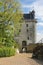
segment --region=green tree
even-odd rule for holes
[[[19,1],[16,0],[0,0],[0,45],[12,46],[14,44],[14,34],[15,34],[15,30],[18,30],[20,26],[19,24],[20,24],[20,22],[22,18],[22,14],[21,13],[20,7],[21,6],[20,4]],[[18,25],[19,25],[19,26]],[[16,31],[17,32],[17,31]]]

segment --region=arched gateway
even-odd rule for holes
[[[23,47],[27,46],[27,42],[26,41],[22,41],[22,47]]]
[[[26,41],[22,41],[22,52],[27,52],[27,42]]]

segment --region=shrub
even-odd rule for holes
[[[7,57],[15,55],[15,49],[14,49],[10,47],[1,47],[0,50],[0,57]]]

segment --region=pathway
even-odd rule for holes
[[[28,54],[25,53],[21,53],[23,54],[18,54],[14,56],[10,57],[0,58],[0,65],[43,65],[43,62],[39,61],[40,60],[35,60],[31,58],[32,54],[28,53],[30,54],[26,53]]]

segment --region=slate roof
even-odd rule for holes
[[[24,19],[34,19],[35,17],[35,11],[34,10],[28,14],[25,14],[23,15]]]

